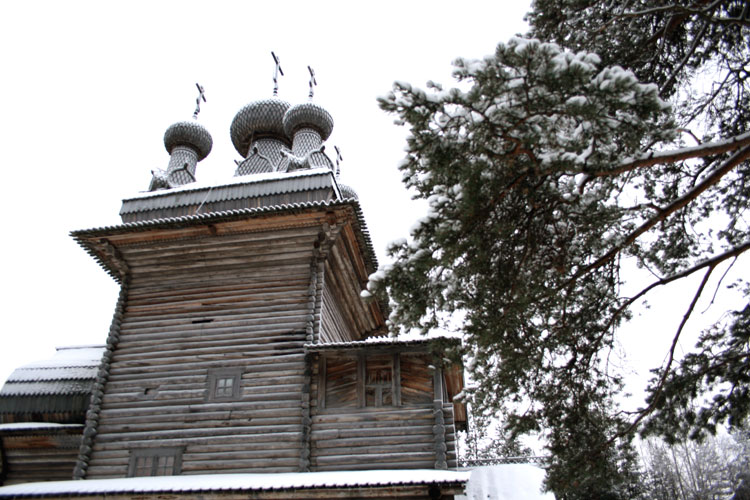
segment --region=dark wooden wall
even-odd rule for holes
[[[81,440],[80,429],[72,431],[24,434],[16,432],[10,435],[0,436],[0,448],[2,448],[3,468],[2,475],[4,479],[0,484],[4,486],[35,481],[71,480]]]
[[[442,389],[435,390],[435,369],[430,363],[430,355],[424,353],[402,352],[392,349],[385,351],[375,349],[319,354],[314,364],[311,448],[311,468],[318,471],[341,470],[436,468],[438,460],[436,447],[441,440],[445,445],[445,465],[450,468],[456,468],[456,432],[453,415],[453,404],[442,399]],[[442,410],[442,423],[436,416],[436,406]],[[373,397],[372,388],[380,388],[380,397]],[[436,425],[442,428],[442,436],[436,436]]]

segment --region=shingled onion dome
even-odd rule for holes
[[[201,125],[194,121],[180,121],[167,128],[164,137],[164,144],[167,151],[170,155],[169,165],[166,171],[153,171],[153,176],[149,190],[167,189],[194,182],[197,163],[205,158],[211,151],[213,142],[210,133]]]
[[[290,158],[289,171],[298,168],[333,167],[332,162],[323,152],[322,144],[331,134],[333,127],[333,120],[330,114],[323,107],[311,102],[293,105],[284,115],[283,124],[287,136],[292,137],[292,154]]]
[[[275,98],[271,98],[249,103],[237,112],[230,127],[231,140],[236,150],[246,160],[239,164],[234,176],[256,173],[275,171],[283,158],[280,151],[282,147],[289,147],[291,141],[284,131],[283,118],[290,106],[288,102]]]
[[[342,199],[359,199],[359,197],[355,190],[351,186],[345,185],[347,184],[338,183],[339,190],[341,194]]]

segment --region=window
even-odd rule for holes
[[[441,399],[435,392],[435,382],[442,377],[442,371],[434,369],[432,355],[421,353],[376,352],[329,354],[321,357],[318,369],[318,407],[322,409],[327,408],[371,408],[395,406],[432,406],[434,399]],[[443,400],[448,400],[444,394]]]
[[[179,475],[181,471],[182,453],[182,448],[160,448],[156,449],[131,450],[128,474],[129,477],[164,476]]]
[[[239,399],[240,391],[240,384],[242,372],[240,368],[236,369],[229,369],[209,370],[208,375],[208,382],[207,395],[206,399],[210,401],[218,401],[235,400]]]

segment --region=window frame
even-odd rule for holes
[[[181,474],[183,448],[179,447],[163,447],[159,448],[135,449],[130,451],[127,477],[147,477],[170,476],[175,476]],[[159,458],[173,458],[171,474],[157,474]],[[152,458],[152,462],[150,466],[152,472],[147,475],[138,475],[138,459]]]
[[[399,350],[389,350],[363,350],[334,353],[322,353],[318,356],[317,393],[317,406],[320,412],[337,412],[343,409],[359,411],[368,411],[379,408],[392,408],[432,406],[436,400],[446,402],[450,400],[446,391],[446,386],[443,369],[439,366],[430,367],[432,372],[430,376],[432,387],[431,401],[417,404],[413,403],[405,403],[402,396],[403,377],[401,365],[403,355],[416,355],[421,356],[430,354],[417,351]],[[348,358],[356,363],[355,368],[355,383],[354,392],[356,396],[355,405],[339,406],[330,406],[327,399],[328,381],[328,362],[333,358]],[[384,355],[392,356],[390,361],[391,375],[391,404],[367,405],[367,358]]]
[[[240,392],[243,370],[240,368],[234,368],[230,369],[208,369],[207,380],[206,401],[236,401],[240,399]],[[220,380],[232,379],[232,393],[228,395],[221,395],[217,394],[217,387]]]

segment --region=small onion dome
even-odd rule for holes
[[[293,137],[294,132],[303,127],[312,128],[316,130],[320,133],[322,142],[327,140],[331,133],[333,128],[333,118],[323,107],[311,102],[293,105],[286,113],[283,118],[283,124],[285,132],[289,137]]]
[[[211,151],[213,142],[210,133],[201,125],[193,121],[181,121],[170,126],[166,131],[164,135],[164,144],[167,152],[171,154],[173,149],[177,146],[188,146],[195,150],[198,154],[197,160],[200,161],[206,157]]]
[[[251,138],[254,134],[264,136],[275,136],[289,143],[291,139],[286,136],[282,122],[285,114],[291,105],[287,102],[276,98],[271,98],[249,103],[237,112],[230,127],[231,140],[235,148],[243,158],[247,154]]]
[[[359,199],[359,198],[355,190],[351,187],[345,184],[339,183],[338,185],[340,193],[341,193],[342,199],[348,199],[352,198],[355,199]]]

